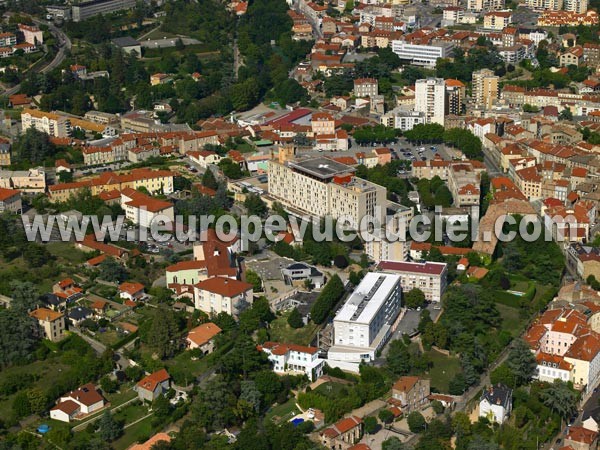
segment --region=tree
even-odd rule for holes
[[[46,395],[41,389],[37,388],[32,388],[27,391],[27,396],[31,412],[31,413],[35,414],[39,414],[43,412],[46,408],[48,401],[48,399]]]
[[[500,447],[495,443],[487,440],[480,435],[475,435],[473,439],[469,444],[466,450],[499,450]]]
[[[9,309],[0,309],[0,329],[3,331],[0,334],[0,365],[4,367],[32,357],[36,340],[32,333],[35,322],[26,312],[21,312],[10,307]]]
[[[53,156],[56,151],[55,145],[51,143],[48,135],[33,128],[28,128],[13,144],[12,153],[16,162],[26,162],[33,165],[43,164],[47,157],[48,158]]]
[[[249,215],[254,215],[262,217],[269,211],[265,203],[258,194],[249,193],[251,194],[247,194],[244,203]]]
[[[425,295],[422,290],[416,288],[412,288],[405,296],[405,307],[412,309],[416,309],[425,305]]]
[[[577,411],[577,406],[578,394],[564,381],[557,379],[541,392],[540,398],[544,404],[561,417],[561,421],[568,418]]]
[[[11,296],[12,300],[10,309],[22,314],[26,314],[37,306],[40,296],[39,292],[32,282],[14,280],[10,282]]]
[[[107,393],[111,393],[115,392],[118,388],[118,381],[114,380],[107,375],[103,377],[100,381],[100,386],[102,390],[103,391]]]
[[[173,354],[177,346],[176,337],[178,330],[177,324],[172,310],[159,307],[155,309],[151,319],[147,330],[141,334],[141,338],[157,355],[161,359]]]
[[[434,194],[435,198],[435,204],[444,207],[448,207],[452,205],[453,201],[452,195],[450,191],[446,185],[443,185],[438,187]]]
[[[118,438],[121,434],[123,430],[122,424],[116,421],[112,415],[109,410],[105,410],[105,411],[97,422],[100,436],[103,440],[108,441],[112,441]]]
[[[311,318],[314,323],[319,324],[323,323],[328,317],[330,313],[345,292],[343,283],[337,274],[334,274],[319,295],[317,299],[311,308]]]
[[[99,268],[100,273],[99,275],[103,280],[111,282],[120,282],[124,280],[127,276],[127,271],[121,264],[111,257],[107,257],[100,263]]]
[[[410,431],[414,433],[419,433],[424,430],[426,426],[426,422],[424,417],[421,413],[417,411],[412,411],[408,416],[407,420]]]
[[[569,108],[564,108],[560,113],[558,117],[560,121],[561,120],[572,121],[573,119],[573,114]]]
[[[378,416],[380,421],[386,424],[387,424],[391,423],[394,419],[394,414],[388,409],[384,409],[379,412]]]
[[[379,427],[378,424],[377,418],[376,418],[372,416],[369,416],[363,419],[364,424],[365,432],[369,434],[373,434],[377,432]]]
[[[405,445],[396,437],[391,437],[382,442],[382,450],[405,450]]]
[[[251,270],[247,270],[246,273],[246,282],[250,284],[252,284],[254,293],[261,292],[262,290],[262,281],[260,277],[256,272]]]
[[[296,329],[301,328],[305,325],[304,324],[300,313],[296,307],[294,307],[291,312],[288,318],[288,323],[291,327]]]
[[[392,341],[389,345],[389,348],[386,360],[389,368],[395,375],[405,375],[409,373],[410,369],[410,354],[406,345],[401,340],[397,339]]]
[[[28,396],[26,391],[19,391],[13,400],[12,405],[12,410],[17,418],[21,418],[29,416],[31,413],[31,408]]]
[[[516,339],[508,357],[507,365],[513,373],[516,386],[512,387],[520,386],[528,383],[532,379],[536,372],[537,368],[537,361],[528,344],[522,339]]]
[[[435,400],[431,402],[431,406],[435,413],[437,414],[441,414],[444,412],[444,408],[443,404],[439,401],[437,400]]]
[[[507,363],[503,363],[490,373],[490,381],[492,385],[498,384],[502,384],[513,387],[516,386],[515,376],[513,371],[510,368]]]
[[[216,190],[217,190],[218,186],[218,183],[212,171],[209,166],[202,176],[202,185],[211,189]]]
[[[241,382],[241,391],[240,396],[238,400],[238,409],[241,401],[246,403],[245,404],[249,406],[254,413],[258,413],[260,411],[262,394],[257,388],[255,382],[251,380],[246,380]]]

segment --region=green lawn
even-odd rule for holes
[[[211,357],[206,356],[193,360],[192,359],[189,351],[184,351],[166,362],[167,370],[172,376],[176,378],[176,382],[184,384],[191,383],[194,379],[196,377],[207,371],[210,367]]]
[[[50,253],[54,256],[65,260],[73,264],[80,264],[86,261],[88,258],[86,253],[74,247],[73,243],[67,242],[53,242],[47,244],[47,248]]]
[[[134,402],[129,404],[116,412],[114,416],[116,420],[121,421],[126,425],[132,423],[148,414],[148,407],[143,405],[139,402]]]
[[[287,319],[291,311],[287,311],[281,316],[277,318],[271,323],[270,334],[270,339],[279,342],[303,345],[310,345],[318,329],[318,325],[311,322],[308,325],[298,329],[294,329],[287,324]]]
[[[319,385],[314,391],[319,393],[325,396],[333,399],[340,395],[344,389],[347,389],[347,385],[340,383],[332,382],[328,382]]]
[[[265,420],[269,420],[276,423],[280,423],[284,421],[289,421],[293,417],[301,412],[295,405],[296,399],[292,398],[285,403],[271,408],[265,415]]]
[[[112,345],[119,341],[125,335],[120,335],[116,330],[112,329],[108,329],[104,332],[97,331],[94,338],[104,344],[108,346]]]
[[[431,362],[432,363],[432,367],[429,372],[429,376],[431,380],[431,387],[433,391],[444,393],[449,393],[449,383],[461,369],[459,358],[452,356],[449,357],[435,350],[431,350],[425,353]]]
[[[496,306],[503,320],[502,323],[502,330],[507,331],[514,337],[518,336],[526,325],[527,324],[527,320],[521,317],[520,310],[516,308],[502,304],[503,303],[496,303]]]
[[[150,438],[155,431],[151,426],[152,416],[151,416],[124,430],[124,434],[119,439],[112,443],[112,448],[116,450],[124,450],[136,442],[143,442]]]

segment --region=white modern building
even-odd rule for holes
[[[393,331],[393,326],[401,308],[401,288],[399,275],[373,272],[366,275],[336,315],[333,322],[334,334],[333,346],[328,350],[328,360],[356,363],[373,360],[377,351],[383,346]]]
[[[415,86],[415,111],[423,113],[425,117],[425,123],[437,123],[444,126],[444,119],[446,108],[446,89],[444,79],[440,78],[429,78],[417,80]]]
[[[415,125],[424,124],[426,120],[424,112],[406,110],[401,108],[396,108],[381,116],[380,121],[381,124],[386,126],[391,127],[405,131],[411,130]]]
[[[324,360],[318,357],[319,348],[291,344],[285,344],[274,342],[266,342],[258,348],[268,355],[268,359],[273,363],[273,371],[278,374],[305,374],[311,382],[317,379],[323,374]]]
[[[400,276],[400,281],[403,292],[406,293],[414,289],[420,289],[425,295],[426,301],[439,302],[447,286],[447,263],[431,262],[427,261],[422,263],[416,262],[394,261],[380,261],[378,268],[383,271],[396,274]]]
[[[418,65],[432,68],[435,67],[438,58],[445,58],[449,56],[454,45],[449,43],[430,45],[424,45],[412,44],[399,40],[392,40],[392,51],[397,54],[400,59],[409,61],[412,65]]]

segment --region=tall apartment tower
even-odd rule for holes
[[[428,78],[415,81],[415,111],[421,112],[425,114],[425,123],[437,123],[444,126],[444,117],[446,109],[446,88],[444,79],[440,78]]]
[[[575,13],[582,14],[586,13],[588,9],[588,0],[564,0],[564,9]]]
[[[464,102],[465,94],[465,85],[458,80],[454,79],[445,79],[446,89],[446,94],[447,98],[446,105],[446,114],[458,115],[462,115],[462,107]]]
[[[472,92],[473,98],[477,107],[482,107],[485,109],[490,109],[499,95],[499,77],[494,75],[493,71],[489,69],[481,69],[481,70],[474,72],[472,76]]]
[[[486,11],[499,10],[503,10],[505,7],[505,0],[467,0],[467,10],[475,12],[479,12],[484,10]]]

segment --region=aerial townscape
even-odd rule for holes
[[[600,439],[600,0],[0,0],[0,450],[598,450]]]

